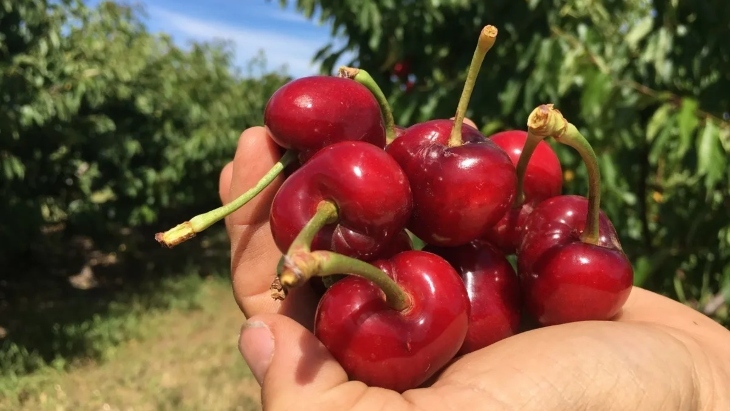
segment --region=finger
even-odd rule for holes
[[[470,119],[468,118],[464,118],[463,122],[478,130],[478,128],[474,122]],[[456,117],[451,117],[450,120],[454,120],[455,118]]]
[[[348,378],[344,370],[331,355],[321,342],[310,332],[294,321],[284,316],[270,314],[250,317],[242,329],[239,341],[239,349],[257,381],[262,385],[262,400],[264,409],[280,410],[289,409],[314,409],[314,402],[324,402],[322,397],[330,390],[347,383]],[[353,389],[364,391],[365,385],[351,382]]]
[[[277,313],[289,316],[310,328],[316,307],[317,298],[311,287],[302,287],[291,291],[283,303],[273,299],[270,293],[270,287],[276,276],[276,267],[281,256],[281,252],[273,241],[268,220],[271,203],[276,192],[285,178],[281,175],[273,183],[246,205],[225,219],[231,246],[231,279],[236,302],[247,317],[263,313]],[[280,149],[267,134],[264,127],[254,127],[242,132],[232,166],[227,197],[231,201],[251,188],[280,159]],[[228,177],[222,172],[221,185]]]
[[[280,176],[247,204],[226,218],[225,222],[231,244],[231,277],[235,299],[244,313],[249,316],[259,312],[277,312],[280,304],[272,299],[267,292],[275,276],[275,270],[280,254],[271,236],[268,220],[268,213],[272,199],[283,178]],[[229,180],[228,199],[232,200],[249,190],[279,159],[279,148],[268,136],[264,127],[253,127],[244,131],[239,138],[237,148],[231,168],[231,176]]]
[[[693,376],[697,370],[686,345],[677,338],[650,324],[632,324],[596,321],[565,324],[525,332],[498,342],[489,347],[468,354],[446,369],[432,388],[406,393],[416,405],[424,408],[438,404],[441,398],[447,398],[452,409],[473,409],[472,404],[480,404],[476,409],[516,409],[525,410],[606,409],[605,404],[611,404],[610,409],[632,409],[653,410],[680,409],[682,404],[690,403],[697,393]]]
[[[233,168],[230,183],[230,200],[234,199],[251,189],[276,163],[281,158],[280,149],[267,134],[264,127],[253,127],[246,130],[241,134],[233,162]],[[228,224],[233,225],[251,225],[267,221],[270,205],[273,198],[284,178],[280,175],[265,189],[245,205],[231,215]]]
[[[219,196],[222,204],[226,204],[231,201],[230,194],[230,189],[232,177],[233,169],[233,162],[231,161],[226,164],[222,169],[219,178]]]

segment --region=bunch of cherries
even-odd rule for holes
[[[365,70],[342,67],[338,76],[302,77],[283,86],[272,95],[263,115],[269,136],[286,151],[274,168],[252,189],[233,202],[157,235],[158,242],[171,247],[188,239],[247,203],[284,171],[291,170],[275,196],[270,211],[270,230],[282,255],[272,287],[274,298],[285,298],[287,290],[309,284],[321,291],[313,331],[353,379],[401,392],[422,385],[456,357],[494,344],[531,326],[547,326],[576,321],[613,319],[626,301],[632,288],[633,271],[610,220],[600,209],[600,177],[596,155],[582,134],[551,105],[540,105],[528,116],[527,131],[509,130],[486,137],[463,120],[481,62],[496,40],[497,29],[487,25],[481,32],[454,119],[434,119],[404,128],[396,126],[385,96]],[[544,140],[547,136],[578,151],[588,170],[588,196],[562,195],[562,169],[554,150]],[[517,259],[514,265],[507,259],[511,254]]]

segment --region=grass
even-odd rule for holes
[[[244,318],[234,302],[228,276],[230,260],[229,244],[222,225],[207,230],[206,235],[170,250],[161,247],[153,241],[154,230],[133,229],[100,243],[83,236],[58,233],[50,244],[10,262],[0,282],[0,410],[24,411],[61,410],[259,410],[259,388],[237,350],[238,333]]]
[[[64,367],[47,364],[31,373],[14,377],[5,375],[0,382],[0,410],[28,411],[55,410],[177,410],[259,410],[259,388],[237,351],[238,330],[245,319],[233,300],[228,282],[220,277],[210,277],[198,283],[195,306],[181,305],[142,314],[131,310],[128,318],[107,317],[117,325],[126,321],[127,338],[123,343],[107,344],[107,353],[100,360],[80,359]],[[89,330],[103,330],[104,318]],[[196,282],[191,275],[183,281]]]

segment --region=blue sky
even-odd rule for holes
[[[242,68],[262,49],[266,54],[268,69],[277,69],[286,64],[288,74],[297,77],[317,73],[317,66],[310,62],[317,50],[329,42],[331,28],[327,25],[319,25],[317,18],[309,21],[302,15],[296,12],[291,2],[286,8],[281,8],[278,0],[130,0],[130,2],[143,5],[148,16],[145,21],[150,30],[157,32],[165,32],[171,35],[179,45],[183,46],[190,41],[202,41],[216,39],[226,39],[234,44],[237,65]],[[100,0],[88,0],[87,4],[92,5],[97,4]]]

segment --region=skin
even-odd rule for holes
[[[634,288],[621,313],[611,322],[581,322],[537,329],[519,334],[457,359],[425,388],[414,389],[401,394],[350,381],[342,369],[310,331],[315,305],[311,290],[304,288],[290,294],[283,303],[270,299],[269,288],[279,255],[269,232],[268,209],[280,179],[255,200],[226,219],[232,254],[232,280],[235,299],[248,319],[241,332],[239,347],[244,358],[262,387],[261,398],[264,410],[374,410],[588,410],[711,410],[730,409],[730,332],[702,314],[672,300],[639,288]],[[223,169],[220,180],[220,199],[226,203],[250,187],[277,160],[279,152],[262,127],[247,129],[241,136],[234,160]]]

